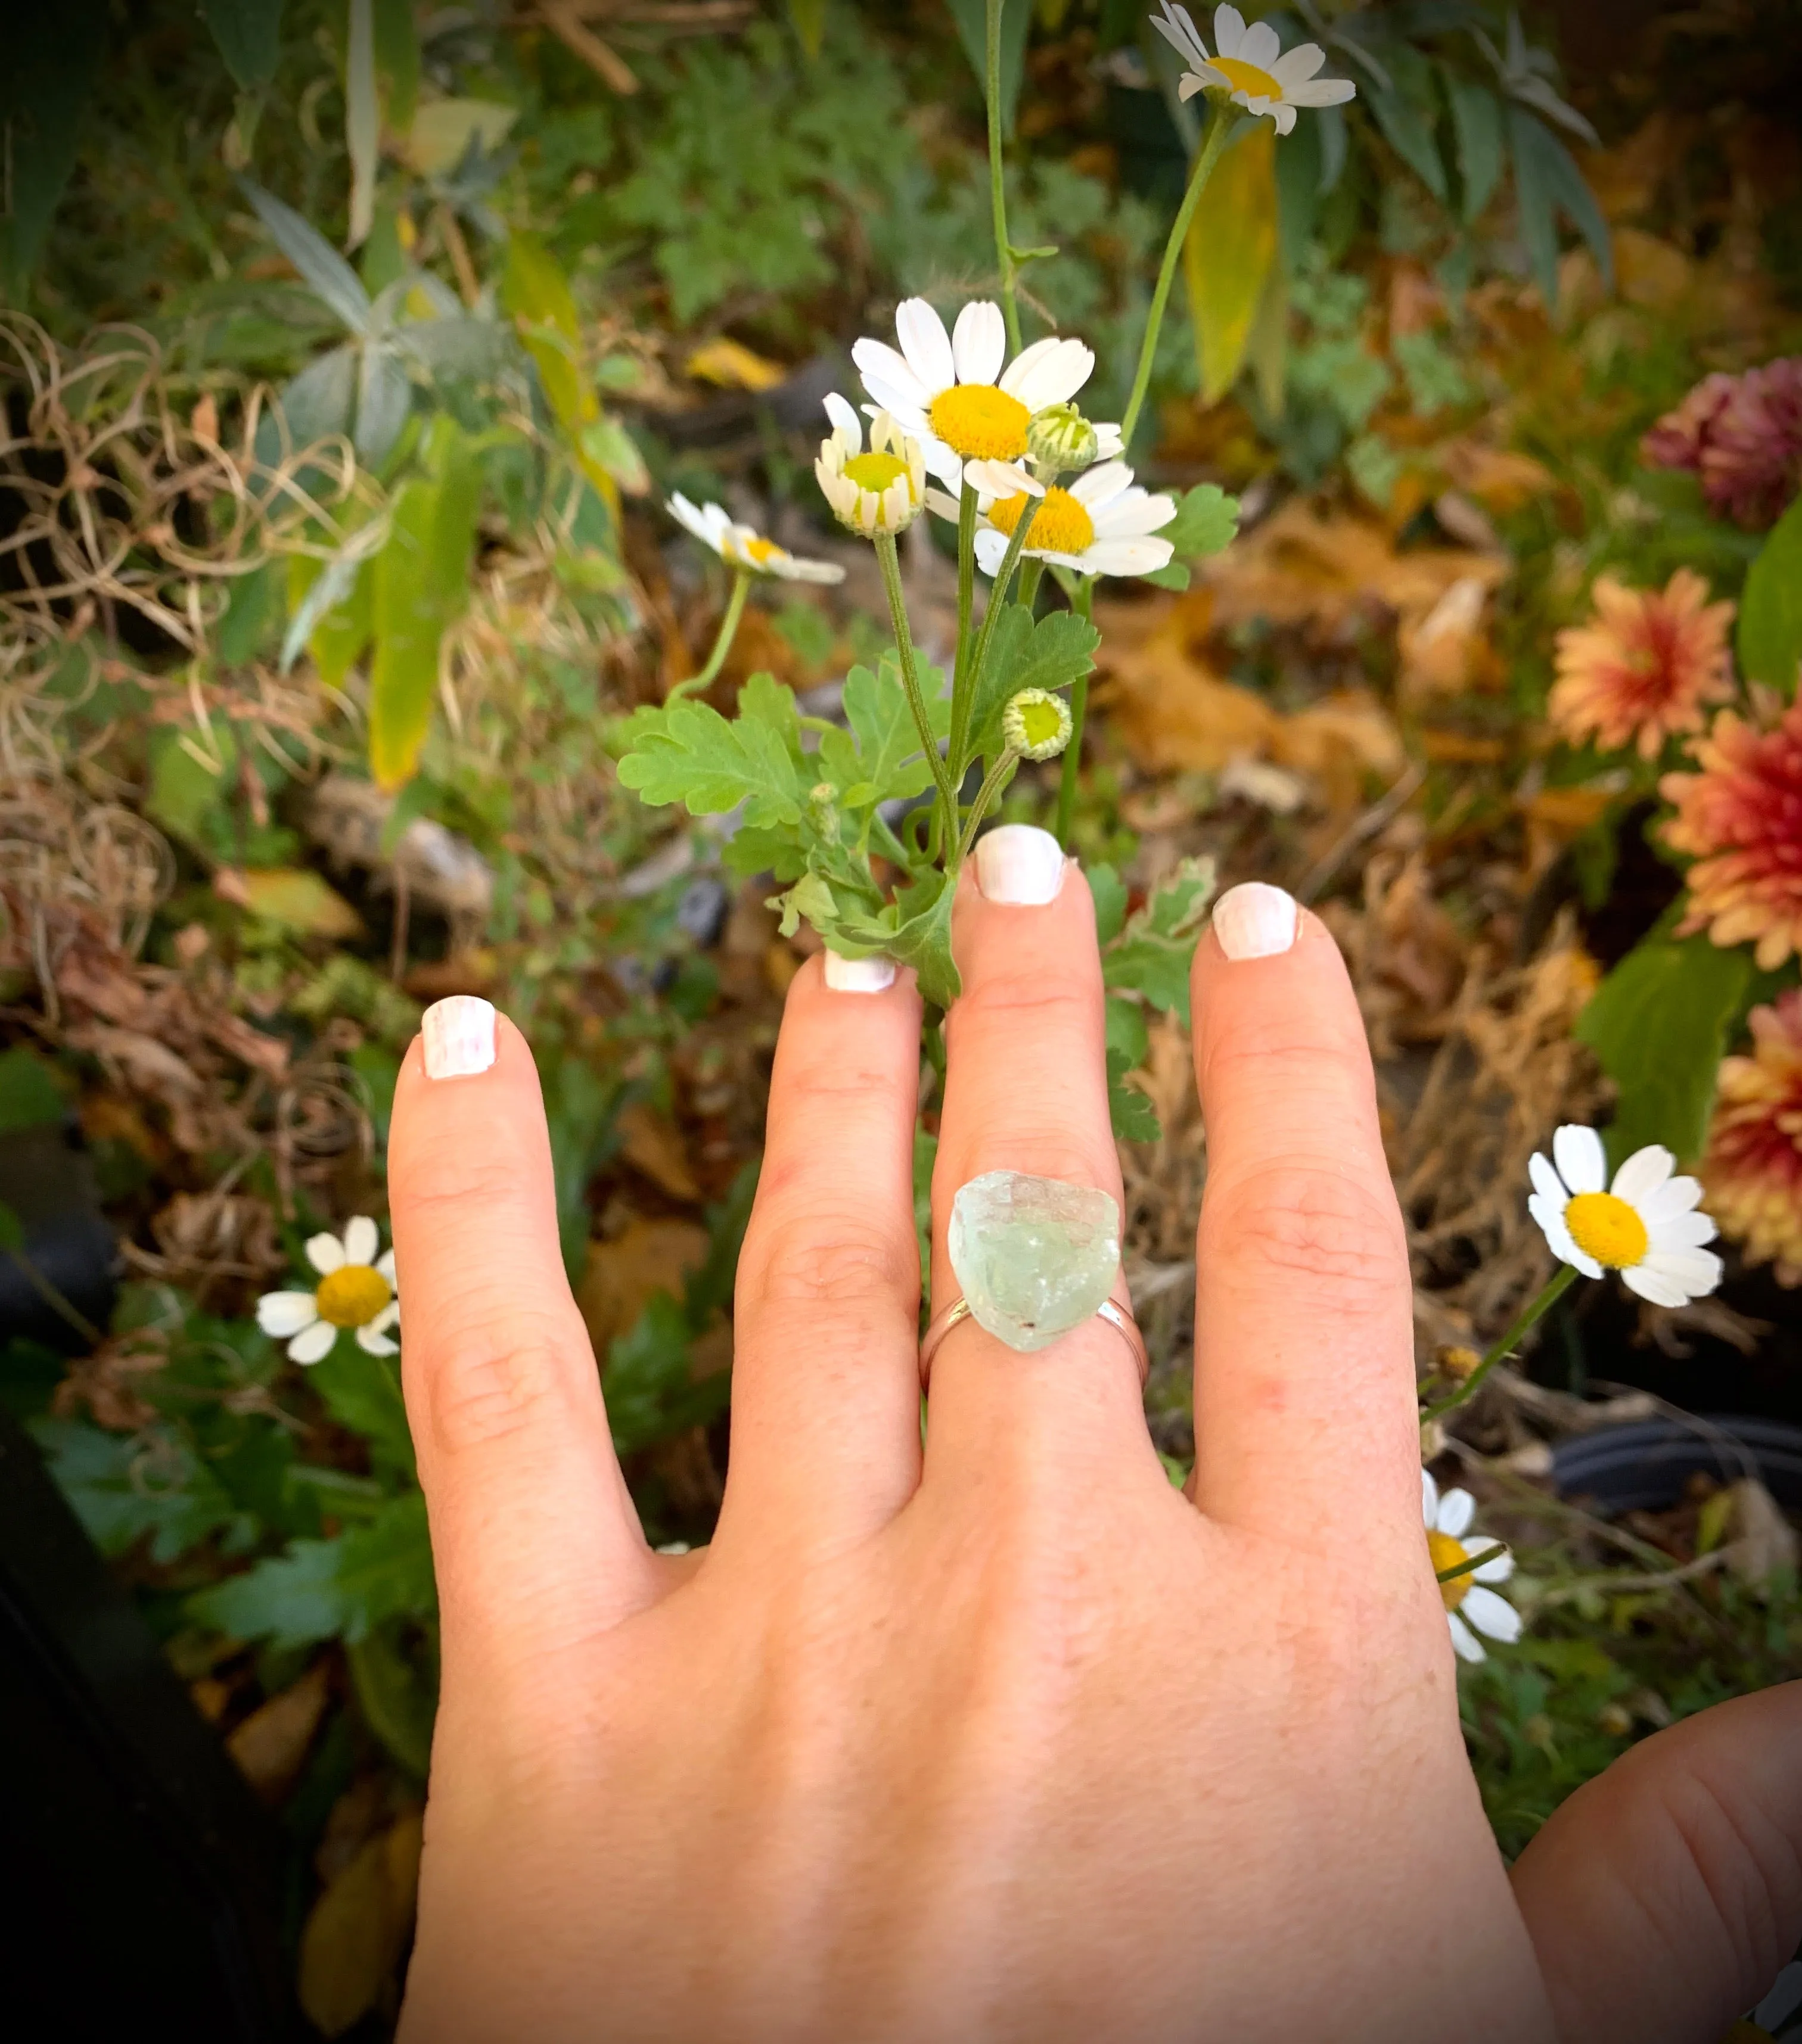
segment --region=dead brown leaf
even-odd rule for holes
[[[672,1219],[635,1221],[613,1239],[590,1241],[584,1269],[576,1289],[576,1300],[599,1361],[603,1365],[613,1340],[630,1330],[653,1295],[660,1290],[680,1299],[687,1278],[705,1261],[710,1245],[707,1231],[694,1222]]]
[[[629,1162],[672,1198],[687,1204],[697,1204],[703,1196],[689,1166],[681,1135],[670,1120],[641,1101],[628,1105],[619,1115],[616,1124],[622,1135],[622,1155]]]
[[[410,1812],[365,1844],[317,1900],[301,1934],[298,1987],[302,2007],[313,2024],[328,2038],[341,2035],[381,2003],[389,1992],[410,1929],[416,1900],[422,1826],[418,1812]]]
[[[265,1803],[279,1803],[300,1773],[329,1700],[329,1673],[327,1662],[322,1658],[295,1683],[271,1697],[236,1727],[226,1740],[227,1750],[241,1773]]]

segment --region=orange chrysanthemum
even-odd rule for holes
[[[1677,809],[1663,833],[1670,846],[1698,859],[1687,876],[1692,904],[1681,929],[1685,934],[1705,928],[1717,946],[1755,941],[1759,967],[1773,970],[1794,951],[1802,953],[1802,703],[1797,703],[1774,723],[1762,727],[1728,710],[1719,714],[1708,736],[1689,748],[1702,771],[1665,774],[1660,791]]]
[[[1755,1008],[1750,1019],[1754,1043],[1751,1055],[1727,1057],[1721,1066],[1716,1105],[1700,1174],[1707,1188],[1709,1208],[1726,1235],[1741,1243],[1748,1262],[1774,1262],[1780,1281],[1787,1285],[1802,1284],[1802,988],[1784,993],[1774,1005]]]
[[[1592,736],[1603,750],[1616,750],[1635,740],[1642,758],[1655,758],[1669,736],[1703,728],[1705,705],[1724,700],[1731,692],[1727,635],[1735,609],[1731,602],[1708,603],[1708,584],[1692,570],[1679,568],[1663,592],[1632,590],[1608,577],[1599,578],[1592,592],[1596,615],[1588,625],[1561,631],[1557,641],[1557,677],[1547,706],[1554,724],[1573,744]]]

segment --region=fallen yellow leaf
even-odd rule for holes
[[[787,369],[727,336],[720,336],[696,348],[688,356],[683,367],[687,376],[726,388],[738,388],[756,392],[768,390],[786,380]]]
[[[422,1828],[420,1813],[413,1811],[366,1843],[318,1898],[303,1928],[300,1945],[298,1989],[302,2010],[327,2038],[340,2037],[377,2005],[401,1958],[412,1922],[417,1894]]]
[[[214,890],[220,897],[268,920],[306,935],[341,941],[360,936],[364,925],[355,909],[316,872],[309,869],[237,869],[225,867],[214,874]]]

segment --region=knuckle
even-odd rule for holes
[[[968,1033],[995,1028],[1053,1034],[1096,1031],[1099,1024],[1101,993],[1098,976],[1094,984],[1020,974],[1007,974],[972,978],[948,1016],[948,1032],[953,1043]]]
[[[555,1339],[549,1328],[519,1331],[467,1325],[434,1361],[428,1376],[429,1412],[433,1440],[452,1457],[482,1450],[547,1426],[560,1426],[569,1416],[581,1374],[566,1342]]]
[[[1011,1119],[1007,1127],[972,1132],[979,1137],[970,1152],[953,1155],[941,1148],[934,1170],[933,1201],[935,1211],[948,1215],[957,1189],[973,1178],[995,1170],[1014,1170],[1074,1185],[1108,1187],[1117,1181],[1119,1166],[1110,1143],[1106,1154],[1095,1139],[1086,1140],[1076,1132],[1061,1126],[1026,1124]],[[1107,1141],[1105,1123],[1099,1132],[1102,1141]]]
[[[857,1222],[842,1214],[802,1210],[753,1230],[744,1247],[738,1281],[741,1304],[750,1307],[776,1304],[845,1308],[878,1302],[887,1304],[918,1289],[918,1255],[912,1233]]]
[[[1365,1183],[1324,1162],[1299,1162],[1273,1165],[1225,1186],[1211,1184],[1203,1204],[1203,1221],[1211,1254],[1228,1266],[1283,1278],[1293,1275],[1330,1279],[1348,1308],[1384,1304],[1407,1283],[1405,1237],[1393,1192]]]

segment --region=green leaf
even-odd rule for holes
[[[373,1628],[365,1638],[347,1647],[346,1658],[364,1717],[387,1749],[419,1781],[427,1776],[437,1699],[434,1669],[421,1665],[422,1656],[403,1650],[399,1626],[391,1623]]]
[[[684,1307],[665,1293],[653,1293],[631,1329],[610,1344],[604,1378],[608,1417],[617,1450],[622,1455],[635,1453],[670,1435],[717,1416],[729,1396],[730,1377],[725,1373],[696,1381],[691,1374],[690,1349],[695,1330]]]
[[[1214,862],[1207,858],[1184,859],[1103,952],[1103,982],[1110,988],[1139,993],[1154,1006],[1179,1016],[1186,1028],[1190,1022],[1190,970],[1200,927],[1215,883]]]
[[[1702,1148],[1728,1028],[1740,1011],[1753,974],[1753,959],[1745,949],[1716,947],[1704,935],[1680,940],[1656,935],[1644,940],[1609,973],[1580,1014],[1573,1034],[1592,1047],[1617,1088],[1617,1105],[1608,1144],[1617,1161],[1649,1143],[1663,1143],[1684,1162],[1695,1159]]]
[[[1447,68],[1442,74],[1450,106],[1457,150],[1463,217],[1467,223],[1475,222],[1496,192],[1505,163],[1501,103],[1491,90]]]
[[[414,0],[375,0],[373,29],[376,68],[387,86],[384,113],[387,127],[398,134],[410,130],[417,106],[421,73],[421,52],[414,15]]]
[[[1749,679],[1765,682],[1789,698],[1797,692],[1799,663],[1802,663],[1802,497],[1797,498],[1771,531],[1747,573],[1738,616],[1738,650],[1741,670]]]
[[[1157,1141],[1162,1134],[1161,1125],[1149,1100],[1141,1091],[1126,1083],[1126,1073],[1130,1068],[1126,1053],[1110,1048],[1107,1059],[1110,1112],[1113,1133],[1117,1140],[1146,1143]]]
[[[730,723],[707,704],[683,700],[662,709],[640,710],[627,724],[631,748],[618,763],[618,778],[653,807],[682,801],[694,816],[726,813],[745,803],[746,824],[755,828],[799,825],[805,796],[799,770],[780,732],[766,722],[745,717]]]
[[[976,678],[970,724],[974,752],[991,757],[1001,750],[1001,721],[1008,700],[1023,689],[1054,690],[1068,686],[1091,670],[1101,635],[1089,621],[1071,611],[1053,612],[1034,623],[1026,606],[1010,603],[998,620],[984,673]]]
[[[356,272],[333,246],[298,213],[247,178],[239,179],[240,187],[281,252],[299,273],[302,279],[347,328],[360,336],[368,336],[375,328],[372,302]]]
[[[827,0],[788,0],[789,18],[803,48],[810,59],[818,57],[822,44]]]
[[[192,843],[204,841],[207,820],[220,810],[233,788],[238,754],[232,726],[217,720],[211,725],[212,749],[199,732],[166,724],[156,729],[150,740],[151,786],[145,807],[154,819],[177,836]]]
[[[946,886],[943,871],[933,868],[903,890],[876,915],[854,905],[841,909],[834,940],[846,955],[861,956],[884,952],[914,968],[924,999],[941,1008],[949,1007],[961,988],[951,952],[950,923],[955,889]]]
[[[845,678],[843,696],[844,709],[854,743],[845,763],[854,777],[839,782],[841,797],[847,807],[867,807],[880,801],[917,794],[932,783],[932,769],[923,755],[918,733],[895,661],[886,655],[877,674],[862,666],[853,667]],[[941,671],[933,668],[921,678],[929,715],[938,736],[949,731],[950,704],[941,693]],[[822,757],[827,755],[826,740],[822,736]]]
[[[390,1618],[426,1616],[436,1608],[436,1592],[423,1495],[410,1491],[388,1502],[374,1520],[329,1541],[295,1540],[285,1552],[187,1599],[185,1610],[194,1621],[240,1641],[267,1640],[275,1647],[297,1647],[335,1637],[354,1646]]]
[[[1322,186],[1321,129],[1318,121],[1300,121],[1275,154],[1279,202],[1280,249],[1283,268],[1292,275],[1303,266],[1311,240]]]
[[[1261,120],[1227,149],[1215,171],[1205,203],[1197,209],[1184,244],[1184,274],[1192,318],[1203,405],[1214,405],[1232,387],[1245,363],[1256,317],[1279,255],[1274,128]]]
[[[1125,922],[1129,891],[1111,865],[1099,864],[1087,870],[1094,905],[1098,945],[1104,947],[1118,936]]]
[[[1031,27],[1032,0],[1002,0],[999,82],[1002,130],[1006,136],[1012,136],[1025,68],[1025,52]],[[986,92],[986,0],[949,0],[961,43],[979,81]]]
[[[348,245],[354,249],[367,238],[373,219],[380,134],[380,112],[376,79],[372,0],[348,0],[345,86],[345,140],[352,175],[348,210]]]
[[[395,1359],[368,1355],[352,1343],[341,1341],[308,1371],[307,1383],[319,1393],[335,1419],[368,1442],[376,1457],[411,1474],[414,1466],[414,1450]]]
[[[1518,105],[1510,105],[1508,121],[1522,232],[1534,276],[1548,308],[1555,313],[1558,300],[1557,209],[1565,211],[1588,243],[1608,288],[1613,289],[1614,273],[1611,244],[1606,221],[1569,152],[1542,123]]]
[[[803,874],[791,889],[767,902],[765,905],[780,912],[779,935],[784,938],[793,936],[803,916],[817,929],[829,932],[838,918],[838,905],[828,883],[819,874],[810,871]]]
[[[274,79],[280,58],[280,28],[283,0],[199,0],[200,10],[233,79],[241,90],[250,93],[268,85]]]
[[[10,1204],[0,1201],[0,1251],[15,1255],[25,1249],[26,1239],[25,1227],[16,1209]]]
[[[1105,1030],[1107,1050],[1120,1052],[1125,1058],[1129,1069],[1142,1065],[1149,1052],[1149,1032],[1142,1004],[1116,994],[1108,995],[1105,1005]]]
[[[310,652],[322,678],[329,686],[338,687],[368,645],[373,630],[374,551],[383,535],[381,527],[373,524],[353,535],[338,554],[323,564],[306,555],[290,557],[288,594],[291,618],[279,657],[282,672],[289,670],[303,647]]]
[[[15,305],[21,298],[77,159],[81,125],[107,42],[109,10],[98,0],[42,1],[13,9],[5,28],[4,56],[0,57],[0,124],[6,145],[5,203],[0,209],[0,255]]]
[[[1193,487],[1180,496],[1176,520],[1160,529],[1158,536],[1171,541],[1176,559],[1187,561],[1211,556],[1225,550],[1237,536],[1240,508],[1239,499],[1228,494],[1216,484],[1208,483]]]
[[[27,1046],[20,1043],[0,1054],[0,1133],[61,1122],[67,1111],[67,1100],[47,1061]]]
[[[799,715],[792,690],[764,670],[752,674],[741,686],[736,704],[739,720],[750,720],[768,728],[780,740],[799,774],[806,770]]]
[[[398,789],[412,777],[425,740],[437,690],[441,642],[464,600],[479,499],[479,474],[467,440],[449,417],[439,415],[427,455],[434,472],[412,478],[395,494],[387,539],[375,562],[372,596],[375,652],[372,663],[368,744],[372,777],[385,790]]]
[[[112,1435],[82,1421],[43,1419],[30,1429],[46,1456],[51,1473],[96,1545],[110,1557],[124,1554],[148,1536],[149,1558],[160,1566],[172,1562],[215,1534],[243,1536],[252,1527],[188,1442],[174,1430],[158,1425],[135,1435]]]
[[[1360,80],[1359,98],[1369,110],[1385,140],[1442,204],[1449,200],[1448,178],[1434,134],[1438,111],[1433,71],[1426,60],[1412,50],[1400,47],[1385,53],[1384,64],[1396,82],[1388,86]]]

